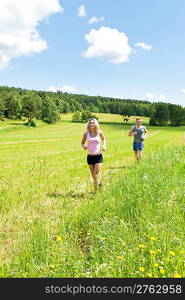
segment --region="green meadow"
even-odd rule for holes
[[[86,130],[86,123],[72,123],[72,114],[62,114],[60,122],[50,125],[37,121],[37,126],[33,128],[23,125],[20,121],[8,120],[0,122],[0,256],[0,277],[128,277],[185,277],[185,208],[184,204],[185,186],[185,127],[149,127],[147,118],[143,118],[143,124],[147,126],[149,134],[146,140],[142,163],[138,166],[135,162],[132,146],[132,137],[127,137],[130,126],[134,124],[135,116],[130,120],[128,125],[123,124],[121,115],[97,114],[100,122],[100,129],[104,132],[107,142],[107,150],[104,154],[104,161],[101,173],[103,185],[101,192],[94,193],[93,186],[86,161],[86,153],[80,146],[82,135]]]

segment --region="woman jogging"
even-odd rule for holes
[[[134,149],[136,159],[138,164],[139,164],[142,156],[142,153],[144,149],[144,140],[147,136],[148,135],[148,131],[147,131],[146,127],[141,125],[142,121],[140,118],[136,118],[136,125],[132,126],[128,134],[130,136],[134,136],[133,147],[133,151]]]
[[[98,121],[94,118],[90,118],[87,124],[87,132],[84,133],[82,139],[81,144],[82,148],[88,151],[87,160],[92,177],[94,181],[95,192],[96,191],[98,191],[102,185],[100,179],[99,180],[100,171],[103,161],[103,156],[101,152],[100,142],[102,141],[102,151],[106,151],[106,142],[105,137],[102,131],[99,130],[99,125]],[[88,143],[85,145],[86,141]]]

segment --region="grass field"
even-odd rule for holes
[[[107,141],[107,150],[104,154],[104,162],[101,174],[103,179],[103,190],[97,194],[93,194],[93,187],[86,161],[86,152],[79,147],[82,135],[86,128],[85,124],[71,122],[71,114],[62,115],[62,121],[54,125],[50,125],[37,121],[37,127],[33,128],[26,127],[17,121],[11,120],[0,122],[0,149],[1,153],[0,166],[0,210],[1,214],[0,229],[0,277],[185,277],[184,221],[185,213],[184,207],[185,181],[185,138],[184,127],[148,127],[148,118],[143,118],[143,122],[149,131],[149,135],[145,143],[145,149],[142,164],[136,167],[132,147],[132,138],[128,137],[128,132],[135,118],[130,119],[130,125],[123,125],[121,115],[97,114]]]

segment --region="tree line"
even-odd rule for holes
[[[104,113],[119,114],[123,116],[123,121],[127,123],[132,115],[143,116],[150,117],[150,125],[161,126],[169,124],[176,126],[185,125],[185,110],[182,106],[168,103],[154,103],[147,101],[131,99],[122,99],[107,97],[63,93],[60,91],[54,92],[30,90],[12,87],[0,86],[0,119],[6,118],[17,119],[27,118],[27,124],[34,126],[35,124],[35,119],[38,119],[48,123],[54,123],[60,120],[60,114],[72,112],[73,114],[73,121],[82,121],[86,119],[89,113],[92,115],[95,113]]]

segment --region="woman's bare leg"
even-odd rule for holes
[[[102,163],[97,163],[96,165],[95,163],[94,172],[94,183],[95,191],[98,191],[100,181],[99,177],[100,173],[100,168],[101,170]]]
[[[89,165],[89,170],[90,168],[91,175],[94,181],[94,171],[95,165]]]

